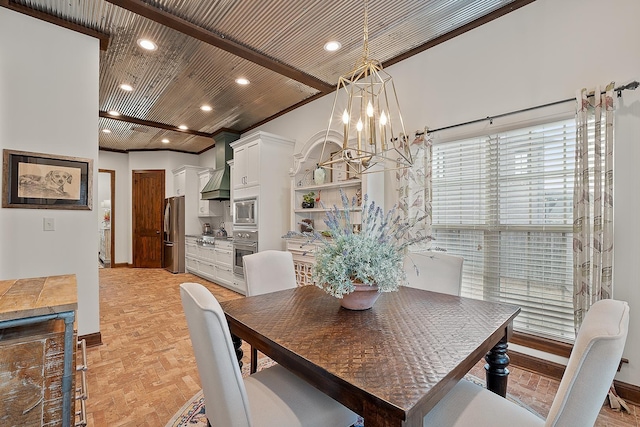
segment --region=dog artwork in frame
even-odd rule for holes
[[[63,209],[77,209],[92,210],[92,188],[93,160],[75,157],[17,151],[4,149],[3,154],[3,195],[2,206],[12,208]]]

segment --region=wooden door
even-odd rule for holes
[[[132,229],[133,267],[152,268],[162,268],[163,243],[163,223],[165,192],[165,170],[133,170],[132,175]]]

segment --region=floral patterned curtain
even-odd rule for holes
[[[613,97],[614,82],[606,87],[605,94],[601,95],[599,86],[594,92],[593,105],[589,102],[586,89],[577,92],[575,175],[573,208],[574,214],[573,231],[574,275],[574,319],[577,332],[588,309],[597,300],[611,298],[612,294],[613,222]],[[589,151],[593,152],[593,165],[589,161]],[[591,147],[589,143],[589,134],[594,134]]]
[[[398,193],[398,206],[405,220],[410,220],[425,217],[420,221],[423,225],[417,224],[407,235],[408,239],[425,236],[431,236],[432,232],[431,226],[432,222],[432,140],[426,129],[423,134],[418,134],[410,146],[411,154],[414,162],[411,168],[399,169],[396,174]],[[416,251],[429,250],[431,246],[431,240],[425,240],[410,246],[410,251]]]

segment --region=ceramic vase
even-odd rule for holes
[[[377,286],[372,286],[354,283],[355,287],[354,291],[348,294],[345,294],[341,300],[341,306],[350,310],[366,310],[372,308],[372,307],[380,295]]]
[[[314,171],[313,178],[314,176],[314,182],[316,185],[320,185],[324,184],[326,176],[326,172],[324,168],[318,166]]]

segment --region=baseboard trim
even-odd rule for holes
[[[565,366],[555,362],[549,361],[511,350],[509,352],[510,364],[529,371],[560,381],[565,370]],[[637,405],[640,404],[640,387],[638,386],[614,380],[614,385],[619,396],[629,402]]]
[[[617,392],[620,397],[629,402],[637,405],[640,404],[640,387],[638,386],[626,383],[614,379],[614,385]]]
[[[131,264],[124,262],[126,263],[116,263],[112,264],[111,268],[127,268],[131,267]]]
[[[99,332],[95,333],[84,335],[78,337],[78,341],[84,339],[86,342],[86,346],[88,347],[92,347],[102,345],[101,334],[102,333]]]
[[[508,353],[510,360],[510,364],[536,373],[548,377],[555,379],[559,381],[564,373],[565,369],[564,365],[554,362],[542,359],[529,355],[511,350],[509,350]]]

